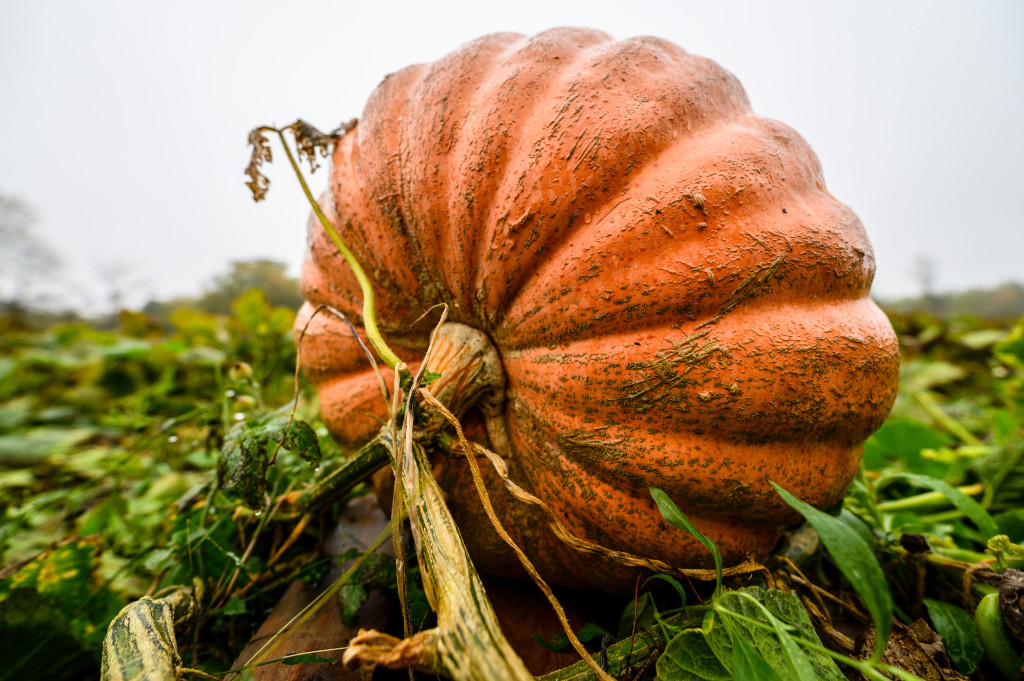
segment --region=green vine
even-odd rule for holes
[[[252,160],[247,170],[252,180],[248,185],[252,189],[255,201],[262,200],[269,186],[269,180],[258,171],[264,161],[271,161],[271,155],[264,132],[273,132],[277,134],[295,174],[308,201],[319,221],[338,250],[355,275],[363,296],[362,321],[370,344],[384,363],[395,371],[402,359],[389,347],[378,329],[375,310],[375,297],[370,280],[363,267],[324,213],[312,194],[295,157],[284,135],[285,130],[291,131],[303,155],[309,160],[311,169],[315,170],[315,154],[318,149],[326,157],[330,146],[349,128],[344,127],[330,134],[325,135],[303,121],[298,120],[290,125],[280,128],[262,126],[250,132],[250,142],[253,146]]]

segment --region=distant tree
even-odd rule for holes
[[[926,307],[926,311],[934,315],[941,315],[943,308],[943,300],[936,292],[936,265],[933,259],[924,255],[919,255],[914,261],[913,270],[914,276],[920,287],[922,300]]]
[[[238,297],[254,288],[262,291],[270,305],[297,310],[303,299],[298,280],[286,274],[286,264],[267,259],[231,262],[228,272],[217,276],[205,287],[202,295],[198,297],[184,296],[166,300],[154,300],[145,305],[141,311],[167,326],[171,326],[171,318],[175,310],[191,308],[222,315],[232,315],[232,305]]]
[[[196,302],[198,307],[207,311],[222,314],[230,314],[232,302],[244,293],[252,289],[262,290],[271,306],[296,309],[303,303],[303,297],[297,279],[287,275],[285,263],[266,259],[231,262],[229,271],[222,275],[215,277],[211,285],[205,287],[204,293]]]
[[[0,281],[0,307],[15,310],[30,308],[35,301],[36,285],[46,277],[50,277],[61,261],[50,247],[32,231],[37,220],[30,207],[23,200],[0,193]]]
[[[939,294],[933,292],[929,295],[882,302],[883,308],[894,313],[907,314],[923,312],[934,314],[939,310],[939,316],[948,318],[969,317],[998,322],[1012,321],[1024,314],[1024,284],[1016,282],[1007,282],[992,288],[976,288],[958,292]]]

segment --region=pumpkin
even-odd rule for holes
[[[898,368],[897,342],[889,322],[868,296],[876,262],[857,215],[827,192],[818,160],[806,142],[786,125],[754,115],[739,81],[717,64],[652,36],[616,41],[598,31],[563,27],[529,37],[507,33],[484,36],[431,64],[414,65],[386,77],[372,94],[358,123],[340,138],[333,152],[329,187],[319,203],[368,272],[377,295],[381,332],[404,359],[423,357],[432,323],[420,316],[440,302],[448,305],[450,318],[496,349],[502,376],[491,381],[492,413],[485,419],[473,402],[459,407],[471,437],[507,456],[511,478],[548,504],[574,534],[603,546],[690,567],[710,565],[710,556],[691,536],[664,523],[647,489],[661,487],[720,549],[727,563],[771,552],[784,525],[797,519],[768,481],[823,509],[839,502],[857,470],[864,440],[883,422],[894,400]],[[388,413],[364,354],[341,321],[317,314],[300,345],[304,371],[320,391],[322,417],[338,441],[357,447],[375,434]],[[633,590],[633,573],[601,557],[582,556],[553,537],[539,511],[510,498],[493,475],[487,479],[500,519],[548,579],[568,586]],[[482,512],[463,460],[438,454],[436,472],[473,558],[483,570],[509,575],[521,570]],[[311,219],[302,283],[308,301],[296,323],[302,329],[315,306],[326,302],[358,321],[361,297],[357,281],[315,219]],[[495,417],[505,443],[495,443]]]

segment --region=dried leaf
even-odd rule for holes
[[[317,150],[325,159],[330,152],[333,145],[337,140],[339,136],[334,133],[326,134],[299,118],[291,127],[296,143],[300,159],[305,159],[309,164],[311,172],[315,172],[319,166],[316,160]]]
[[[253,148],[251,158],[245,172],[251,180],[245,184],[252,192],[254,201],[260,201],[264,199],[270,184],[269,179],[260,172],[261,164],[272,162],[272,154],[268,139],[264,135],[265,128],[261,127],[249,131],[248,143]]]

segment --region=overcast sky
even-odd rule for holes
[[[114,271],[132,290],[127,302],[141,305],[148,297],[192,293],[233,259],[270,257],[287,262],[296,273],[305,243],[306,204],[284,164],[270,171],[273,188],[266,202],[255,205],[243,184],[248,129],[263,123],[285,124],[299,116],[326,130],[360,113],[369,94],[384,75],[412,63],[434,60],[466,41],[497,30],[532,33],[562,24],[599,28],[619,38],[648,34],[666,38],[695,53],[714,59],[738,76],[757,112],[789,123],[808,140],[822,161],[829,190],[859,213],[875,246],[878,268],[874,293],[886,297],[917,293],[914,258],[931,258],[940,290],[1024,279],[1024,225],[1019,208],[1024,190],[1024,3],[1019,0],[966,2],[910,1],[806,2],[630,1],[398,2],[114,1],[1,0],[0,11],[0,192],[21,197],[37,209],[38,231],[60,251],[76,286],[71,305],[102,304],[101,273]],[[312,178],[317,190],[326,185],[323,171]]]

